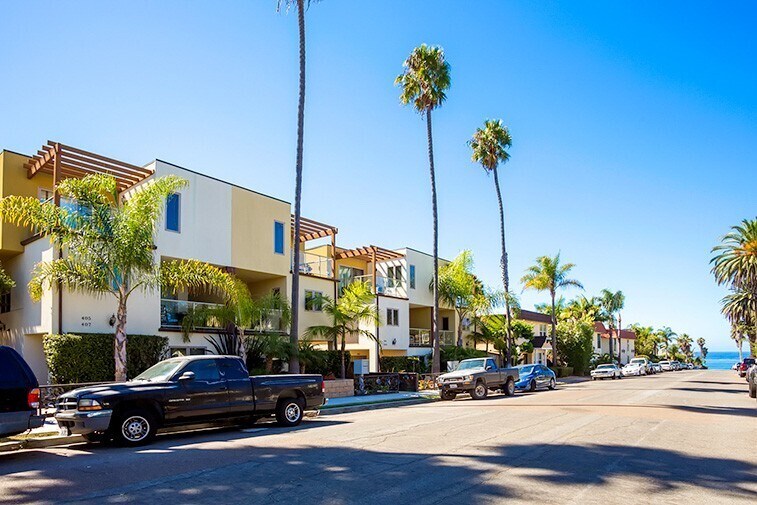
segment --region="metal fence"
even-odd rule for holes
[[[418,392],[419,388],[419,381],[417,373],[395,372],[397,373],[372,373],[361,375],[357,375],[354,379],[356,396],[387,393],[392,393],[404,391]]]

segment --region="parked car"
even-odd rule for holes
[[[681,363],[678,361],[672,361],[670,362],[671,366],[671,369],[675,371],[677,371],[681,370]]]
[[[693,370],[695,367],[693,363],[686,363],[686,368],[690,370]]]
[[[749,368],[747,372],[747,381],[749,385],[749,396],[752,398],[757,398],[757,364],[752,364]]]
[[[38,382],[32,370],[16,350],[7,346],[0,346],[0,438],[15,435],[42,426],[45,418],[39,412],[40,391]]]
[[[641,373],[643,375],[650,373],[650,368],[651,362],[646,358],[633,358],[628,364],[636,364],[640,365]]]
[[[650,366],[651,369],[655,374],[664,372],[663,371],[662,366],[661,367],[660,363],[651,363]]]
[[[440,393],[442,400],[451,400],[461,393],[468,393],[474,399],[478,400],[486,398],[489,390],[500,390],[510,397],[515,393],[515,384],[519,379],[519,372],[517,368],[499,368],[493,358],[475,358],[463,360],[459,363],[455,371],[441,374],[436,381],[440,388]]]
[[[670,361],[664,360],[659,362],[660,368],[664,371],[670,371],[674,370],[673,366]]]
[[[637,376],[646,375],[643,372],[643,367],[640,363],[636,363],[630,362],[624,366],[621,370],[623,376],[633,376],[631,375]]]
[[[618,379],[622,378],[622,372],[618,365],[614,364],[600,364],[593,370],[590,373],[592,380],[610,378],[614,379]]]
[[[755,358],[749,357],[743,359],[737,370],[740,378],[746,377],[747,370],[750,366],[755,364]]]
[[[243,360],[236,356],[204,356],[174,357],[160,362],[128,382],[102,385],[77,389],[61,395],[57,400],[55,417],[62,430],[83,435],[88,441],[99,441],[113,438],[126,445],[139,445],[149,441],[159,428],[203,422],[235,419],[253,421],[259,418],[274,415],[281,426],[296,426],[301,422],[305,410],[314,409],[324,404],[324,385],[322,375],[271,375],[250,377]]]
[[[516,389],[534,391],[540,387],[545,387],[551,390],[556,389],[556,376],[554,372],[543,364],[528,364],[516,366],[519,374],[519,378],[515,385]]]

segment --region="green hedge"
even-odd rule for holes
[[[65,334],[63,335],[46,335],[43,340],[43,345],[51,382],[60,384],[71,383],[113,381],[115,372],[114,347],[114,334]],[[127,341],[127,377],[132,378],[159,361],[165,358],[168,352],[168,338],[154,335],[129,335]]]
[[[461,361],[465,359],[486,357],[489,356],[485,351],[479,350],[472,348],[452,346],[445,346],[441,348],[440,354],[441,366],[442,371],[446,371],[446,365],[447,361]]]
[[[321,356],[312,366],[307,368],[307,373],[319,374],[325,376],[332,375],[339,379],[341,372],[341,353],[337,350],[318,350],[314,352]],[[345,351],[345,365],[347,378],[353,378],[354,375],[351,357],[349,351]]]
[[[424,373],[428,372],[428,363],[424,356],[384,356],[380,358],[380,367],[382,372],[413,372]]]

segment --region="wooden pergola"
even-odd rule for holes
[[[142,181],[153,174],[153,170],[147,168],[134,165],[49,140],[24,166],[27,170],[27,177],[31,179],[38,173],[52,174],[54,187],[65,178],[79,178],[94,174],[105,174],[113,176],[116,180],[117,188],[120,193]]]
[[[377,246],[372,245],[341,251],[336,256],[336,260],[343,259],[354,258],[372,262],[381,261],[387,261],[404,258],[404,254]]]
[[[310,219],[300,216],[300,232],[299,241],[302,242],[330,236],[333,238],[338,232],[338,228],[333,226],[329,225]],[[295,218],[293,214],[291,217],[291,224],[292,236],[294,236],[294,222]]]

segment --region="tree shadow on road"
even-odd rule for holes
[[[283,447],[272,443],[273,430],[263,430],[251,439],[237,432],[191,439],[165,439],[145,448],[98,450],[49,461],[22,475],[12,468],[10,474],[0,479],[5,487],[0,498],[14,503],[77,500],[94,503],[155,503],[163,501],[174,503],[269,503],[276,501],[298,504],[353,503],[419,504],[459,501],[474,503],[528,497],[537,488],[555,491],[553,502],[566,501],[560,489],[571,494],[590,487],[599,493],[617,479],[634,480],[640,492],[671,492],[685,486],[716,492],[724,498],[757,500],[755,485],[757,465],[746,460],[726,458],[700,457],[665,449],[616,445],[586,444],[550,444],[480,445],[456,453],[436,454],[419,450],[383,450],[319,443],[317,430],[304,446]],[[538,501],[550,501],[543,494]]]

